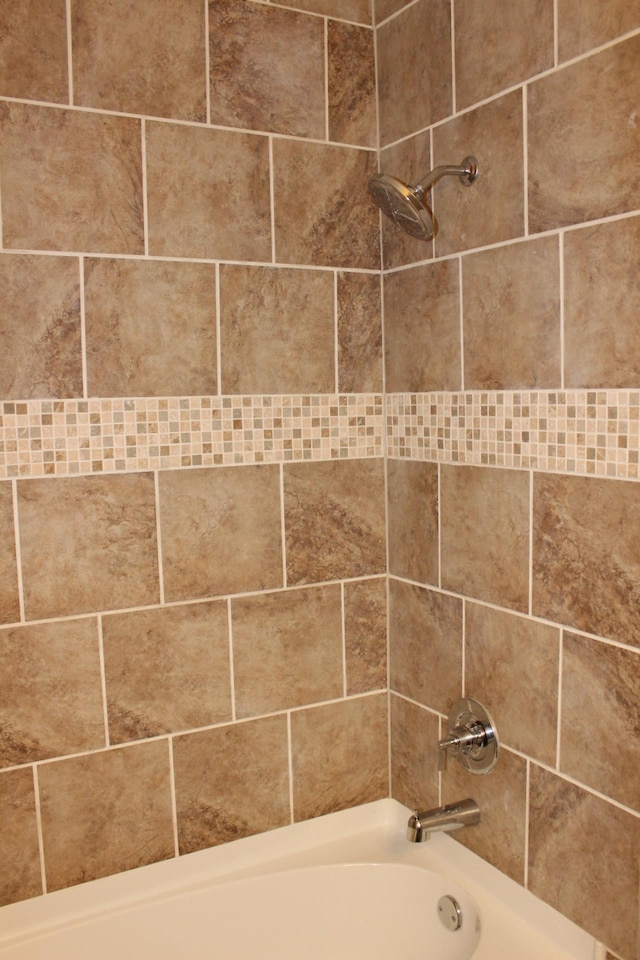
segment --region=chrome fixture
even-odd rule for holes
[[[427,841],[431,833],[441,831],[449,832],[467,826],[477,825],[481,819],[481,812],[479,806],[473,799],[468,798],[463,800],[422,812],[416,811],[409,819],[407,829],[407,839],[412,842],[418,843]]]
[[[438,226],[434,213],[425,196],[443,176],[458,176],[462,184],[468,186],[474,183],[478,176],[478,162],[474,156],[466,156],[460,165],[443,165],[436,167],[413,187],[390,175],[378,173],[369,179],[368,188],[375,201],[383,213],[411,236],[421,240],[430,240],[437,234]]]
[[[496,729],[490,714],[479,702],[471,698],[464,698],[454,705],[449,715],[449,735],[438,742],[440,770],[446,770],[448,755],[453,756],[472,774],[487,774],[492,770],[498,760],[499,744]]]
[[[439,900],[437,906],[437,910],[439,918],[444,927],[451,932],[457,931],[462,925],[463,917],[461,907],[455,898],[451,895],[444,895]]]

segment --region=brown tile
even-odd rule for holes
[[[491,0],[481,6],[458,0],[455,4],[455,55],[457,108],[461,109],[489,97],[530,77],[554,66],[554,0],[523,0],[515,5],[508,0]]]
[[[381,151],[380,169],[382,173],[389,174],[410,185],[415,185],[426,176],[431,168],[431,134],[426,131]],[[433,242],[414,239],[387,216],[381,216],[383,257],[384,265],[387,269],[418,261],[429,259],[433,256]]]
[[[155,603],[159,601],[159,592],[154,483],[152,474],[137,474],[72,478],[24,480],[18,483],[21,552],[26,614],[28,620]]]
[[[266,465],[163,472],[159,473],[160,507],[164,578],[167,600],[181,600],[278,587],[282,585],[282,547],[280,509],[279,470],[275,465]]]
[[[534,481],[533,516],[533,613],[587,632],[633,645],[640,645],[637,626],[640,609],[640,548],[636,534],[640,517],[639,491],[636,483],[572,476],[561,476],[537,474]]]
[[[471,255],[462,259],[462,280],[464,312],[464,385],[467,390],[519,389],[528,388],[535,389],[559,387],[561,383],[560,360],[560,301],[558,241],[556,237],[547,237]]]
[[[449,115],[452,109],[451,16],[449,0],[420,0],[378,29],[378,86],[381,144],[385,145],[425,128]]]
[[[271,257],[271,228],[268,141],[266,137],[243,133],[170,124],[149,122],[146,127],[149,239],[149,251],[152,255],[208,259],[228,259],[269,261]]]
[[[335,387],[334,278],[328,271],[303,271],[296,269],[222,265],[220,275],[220,322],[222,385],[222,394],[332,393]]]
[[[630,814],[534,765],[531,772],[529,862],[529,890],[629,960],[635,957],[638,931],[638,891],[640,863],[640,821]]]
[[[42,893],[42,888],[33,773],[31,768],[1,773],[0,778],[0,820],[4,826],[0,834],[0,857],[3,867],[0,877],[0,906],[38,896]]]
[[[346,460],[304,464],[286,464],[284,470],[284,500],[287,576],[288,585],[363,576],[384,573],[386,562],[383,464],[381,460]]]
[[[179,846],[181,855],[290,824],[287,728],[286,716],[281,715],[176,737],[174,741],[174,753]]]
[[[344,584],[345,649],[347,689],[349,695],[387,688],[387,588],[386,577],[358,582],[349,582]]]
[[[358,23],[371,24],[370,0],[285,0],[285,6],[322,15],[339,17]],[[278,0],[271,0],[275,4]]]
[[[457,177],[446,177],[437,184],[432,193],[434,208],[440,228],[435,241],[436,254],[441,255],[524,236],[523,136],[522,93],[517,90],[451,120],[433,131],[434,164],[459,164],[466,155],[474,155],[478,160],[479,174],[475,183],[470,186],[462,185]]]
[[[454,260],[445,260],[434,264],[421,265],[410,270],[384,276],[386,389],[391,392],[457,391],[461,386],[459,272],[458,263]]]
[[[321,139],[325,138],[324,26],[321,19],[276,7],[250,3],[245,0],[209,0],[210,73],[211,93],[211,123],[220,125]]]
[[[528,86],[528,132],[529,228],[532,233],[636,209],[637,197],[634,181],[640,144],[640,126],[629,122],[640,99],[640,73],[637,68],[640,52],[640,35],[536,81]],[[583,161],[588,156],[588,167]]]
[[[389,568],[393,575],[438,586],[439,565],[438,556],[438,468],[436,463],[403,460],[389,460],[387,466],[387,500],[388,522]]]
[[[598,0],[559,0],[558,11],[558,34],[559,56],[561,61],[570,59],[637,28],[640,21],[640,3],[636,0],[610,0],[604,5]]]
[[[205,29],[201,0],[182,0],[171,2],[164,0],[148,0],[133,13],[128,0],[112,0],[107,4],[95,4],[88,0],[72,0],[71,31],[73,42],[74,102],[80,105],[109,110],[204,122],[206,117]]]
[[[439,736],[439,721],[436,715],[395,695],[390,695],[391,765],[392,797],[410,808],[424,810],[439,805],[437,743]]]
[[[374,0],[375,13],[376,23],[380,24],[383,20],[397,12],[407,5],[410,0]]]
[[[338,698],[343,694],[342,613],[340,586],[333,586],[283,592],[232,600],[232,618],[235,700],[238,718],[283,710],[323,700]]]
[[[444,712],[462,696],[462,602],[456,598],[391,579],[389,601],[389,629],[390,685],[391,689],[433,709]]]
[[[327,37],[328,51],[328,96],[329,140],[373,147],[377,146],[377,130],[374,43],[372,30],[350,24],[329,20]]]
[[[0,623],[10,623],[20,620],[20,610],[15,543],[15,532],[13,510],[13,497],[11,481],[0,481],[0,542],[2,546],[0,553]]]
[[[640,812],[640,785],[637,778],[640,765],[640,738],[638,728],[638,703],[640,699],[640,654],[565,632],[563,648],[561,751],[560,758],[561,770],[575,779]]]
[[[133,260],[87,259],[85,263],[85,307],[88,396],[108,397],[209,395],[217,393],[216,356],[215,267],[207,264]]]
[[[379,267],[379,234],[378,217],[375,206],[370,202],[366,187],[368,179],[375,171],[375,153],[366,150],[320,143],[276,139],[273,143],[276,259],[281,262],[328,266],[374,269]]]
[[[382,335],[380,279],[377,275],[339,272],[337,279],[338,392],[343,393],[380,393],[383,388],[382,365]]]
[[[485,705],[491,713],[501,742],[552,766],[556,763],[557,718],[558,714],[559,630],[554,627],[507,613],[467,602],[465,622],[465,686],[468,693]]]
[[[640,280],[637,268],[637,252],[640,246],[640,217],[634,217],[565,233],[565,315],[564,324],[565,346],[565,387],[606,387],[611,388],[640,387]]]
[[[443,588],[523,612],[528,611],[529,579],[529,475],[525,472],[469,466],[441,466],[441,575]]]
[[[97,622],[92,618],[73,621],[13,627],[0,630],[0,660],[3,664],[3,696],[0,708],[0,766],[9,766],[105,747],[105,736],[100,659]]]
[[[231,720],[231,699],[227,605],[223,601],[132,612],[103,617],[103,633],[107,702],[110,743],[119,743]]]
[[[134,119],[16,103],[0,103],[0,143],[2,148],[3,234],[5,248],[93,251],[108,253],[144,253],[140,122]]]
[[[65,0],[52,0],[44,6],[37,0],[12,0],[0,6],[0,96],[64,103],[68,101],[67,38]]]
[[[378,694],[294,712],[291,717],[294,821],[298,822],[386,797],[388,793],[387,699],[385,694]]]

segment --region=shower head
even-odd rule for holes
[[[425,197],[439,179],[449,175],[457,175],[462,183],[468,186],[474,183],[478,175],[478,164],[475,157],[467,156],[459,166],[451,165],[438,166],[431,171],[415,186],[411,186],[392,176],[385,174],[378,174],[370,178],[368,185],[369,191],[382,212],[410,235],[420,240],[431,240],[437,232],[438,226],[432,210]]]

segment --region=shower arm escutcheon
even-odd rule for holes
[[[474,156],[466,156],[460,165],[441,165],[436,167],[432,170],[421,180],[415,185],[414,190],[420,195],[431,190],[440,179],[446,176],[458,176],[462,184],[466,186],[472,185],[478,177],[478,162]]]

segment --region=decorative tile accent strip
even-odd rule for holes
[[[391,394],[387,397],[387,447],[389,457],[530,469],[636,480],[639,476],[640,424],[640,390],[568,390],[557,391]]]
[[[156,398],[67,400],[36,400],[0,403],[0,478],[70,475],[201,466],[249,464],[288,461],[379,457],[384,455],[383,397],[379,395],[336,395]]]

